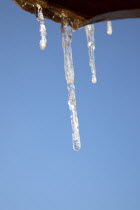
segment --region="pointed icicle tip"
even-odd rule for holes
[[[74,140],[73,143],[73,150],[78,151],[81,149],[81,142],[80,144],[78,140]]]
[[[46,48],[46,42],[45,42],[42,40],[41,39],[39,45],[41,50],[45,50]]]
[[[93,84],[97,83],[97,78],[96,77],[92,77],[92,83],[95,83]]]

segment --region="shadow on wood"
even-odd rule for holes
[[[61,22],[61,17],[62,13],[64,13],[71,19],[74,24],[74,27],[77,28],[81,27],[87,24],[110,20],[126,18],[135,18],[140,17],[140,1],[136,0],[119,0],[115,1],[109,0],[46,0],[12,0],[23,9],[31,13],[36,13],[36,4],[40,4],[42,7],[44,16],[56,22]]]

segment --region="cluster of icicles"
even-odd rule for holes
[[[79,125],[76,107],[76,98],[74,80],[74,68],[72,56],[72,49],[71,45],[72,39],[72,34],[73,30],[69,19],[63,14],[62,15],[62,25],[61,29],[62,33],[62,44],[64,55],[64,62],[65,78],[67,83],[68,95],[68,102],[69,108],[71,112],[71,116],[72,136],[72,140],[73,148],[75,151],[79,151],[81,147],[80,137],[79,130]],[[94,34],[94,26],[95,25],[91,24],[85,26],[85,31],[87,39],[87,43],[89,58],[89,64],[91,69],[92,77],[92,83],[96,83],[97,82],[96,73],[95,61],[94,54],[95,47]],[[40,34],[41,38],[40,43],[40,47],[43,51],[46,47],[47,42],[46,37],[47,34],[43,15],[41,6],[37,4],[38,11],[37,12],[37,20],[39,21],[40,25]],[[107,32],[110,36],[112,33],[112,23],[111,21],[107,21]]]

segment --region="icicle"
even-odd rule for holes
[[[69,108],[71,112],[71,117],[72,133],[72,137],[73,149],[77,151],[79,151],[81,147],[79,131],[79,126],[77,114],[76,107],[76,97],[75,93],[74,76],[74,69],[72,57],[72,50],[71,46],[72,38],[72,28],[69,24],[69,22],[66,18],[62,23],[62,44],[64,55],[64,62],[65,78],[67,83],[68,95],[68,102]]]
[[[108,35],[112,35],[112,21],[107,21],[107,33]]]
[[[37,15],[37,20],[39,21],[40,25],[40,34],[41,38],[40,43],[40,49],[44,50],[46,47],[47,39],[46,41],[46,36],[47,34],[45,25],[44,18],[42,11],[42,7],[38,4],[37,5],[37,10],[38,8]]]
[[[92,76],[92,83],[96,83],[97,82],[96,73],[95,61],[94,52],[95,48],[94,33],[94,25],[92,24],[88,25],[86,25],[85,28],[86,35],[87,39],[87,43],[89,58],[89,64],[91,68]]]

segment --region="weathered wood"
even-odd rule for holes
[[[140,1],[138,0],[119,0],[115,1],[109,0],[12,0],[17,4],[23,9],[27,11],[35,14],[36,12],[36,4],[40,4],[42,6],[44,15],[45,17],[53,20],[57,22],[61,22],[61,17],[62,13],[64,13],[73,21],[74,21],[75,28],[77,27],[81,27],[89,23],[94,23],[96,22],[109,20],[125,18],[133,18],[140,17]]]

